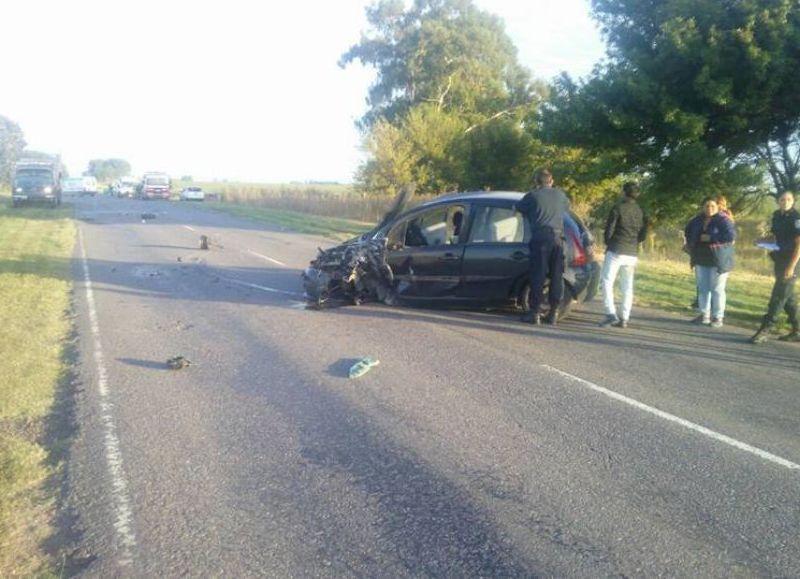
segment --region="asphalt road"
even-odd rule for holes
[[[800,348],[778,342],[752,348],[744,330],[695,328],[677,317],[636,309],[630,330],[600,330],[596,305],[554,328],[532,328],[511,314],[417,309],[374,305],[308,312],[302,306],[299,272],[325,241],[238,220],[192,204],[98,199],[76,200],[81,244],[75,262],[79,358],[75,416],[79,431],[69,450],[67,516],[77,548],[70,569],[87,577],[261,576],[274,577],[644,577],[800,577]],[[369,354],[381,364],[357,380],[346,378],[351,363]],[[193,361],[189,368],[171,372],[164,361],[179,354]],[[210,251],[198,250],[201,233],[212,239]],[[143,224],[143,211],[157,216]]]

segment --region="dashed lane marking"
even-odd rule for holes
[[[757,456],[762,459],[766,460],[792,470],[800,469],[800,465],[783,458],[697,424],[660,410],[618,393],[548,365],[542,365],[542,367],[569,380],[583,385],[595,391],[603,394],[611,398],[629,405],[699,433],[730,446]]]
[[[255,256],[283,267],[289,267],[285,263],[265,255],[256,252],[248,249],[248,253]]]
[[[109,394],[108,374],[105,364],[100,338],[100,330],[82,229],[78,229],[79,240],[89,320],[93,341],[93,352],[97,375],[97,384],[100,397],[100,420],[103,430],[105,455],[112,486],[111,492],[115,513],[114,526],[122,551],[118,562],[120,566],[127,566],[133,563],[132,551],[136,545],[136,538],[131,525],[132,515],[123,465],[123,461]]]

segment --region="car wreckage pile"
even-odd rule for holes
[[[386,239],[357,239],[345,244],[326,250],[319,249],[318,255],[303,272],[302,277],[306,299],[310,305],[319,308],[348,304],[358,305],[365,301],[376,299],[390,305],[395,303],[394,275],[386,260]]]

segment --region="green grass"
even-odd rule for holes
[[[695,278],[688,265],[688,259],[682,262],[677,260],[659,259],[644,257],[636,268],[635,288],[636,304],[643,306],[649,306],[668,311],[685,314],[689,318],[695,316],[697,312],[688,308],[695,298]],[[727,286],[727,303],[725,315],[726,323],[749,327],[757,327],[765,313],[773,283],[773,277],[743,269],[736,269],[730,274]]]
[[[40,544],[52,531],[49,521],[54,503],[53,495],[45,489],[46,483],[59,469],[46,445],[47,418],[53,410],[57,388],[65,373],[64,347],[71,328],[69,318],[71,278],[70,265],[76,231],[68,209],[30,208],[9,209],[7,198],[0,202],[0,356],[0,576],[30,576],[48,573],[48,563]]]
[[[376,224],[340,218],[315,215],[296,211],[266,208],[250,205],[221,202],[207,205],[212,209],[231,215],[274,225],[297,232],[322,236],[341,241],[348,239],[366,232]]]

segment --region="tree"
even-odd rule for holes
[[[130,174],[131,170],[131,166],[126,160],[112,158],[110,159],[98,159],[90,160],[88,165],[87,174],[95,177],[100,181],[111,181]]]
[[[5,185],[10,185],[14,167],[16,161],[22,152],[26,145],[22,131],[18,125],[6,117],[0,115],[0,186]]]
[[[530,136],[523,126],[543,97],[546,86],[532,80],[529,73],[516,62],[516,50],[498,18],[476,8],[470,0],[415,0],[407,11],[399,0],[379,0],[366,10],[371,31],[341,57],[340,66],[357,60],[376,69],[377,77],[368,95],[369,110],[358,124],[365,134],[365,147],[372,157],[359,169],[357,179],[367,190],[390,193],[412,180],[420,191],[441,192],[459,189],[508,188],[524,182],[522,165],[530,156]]]
[[[620,170],[652,173],[664,215],[686,209],[675,206],[710,190],[704,188],[716,182],[716,188],[736,187],[726,192],[742,199],[765,192],[757,166],[752,165],[753,154],[787,133],[787,127],[795,126],[800,116],[800,21],[796,0],[592,0],[593,11],[609,44],[608,61],[597,68],[586,81],[576,83],[564,75],[555,85],[552,99],[543,116],[546,135],[556,143],[586,147],[594,151],[615,151],[620,153]],[[697,176],[701,180],[687,182],[686,175]]]
[[[370,108],[358,125],[366,130],[382,118],[395,123],[417,105],[429,102],[440,111],[459,112],[471,121],[527,105],[531,100],[534,90],[528,72],[516,62],[516,49],[505,32],[501,19],[475,7],[471,0],[415,0],[407,11],[402,0],[379,0],[367,8],[367,18],[372,30],[342,56],[339,63],[342,68],[357,60],[376,69],[377,79],[370,89],[367,101]]]

